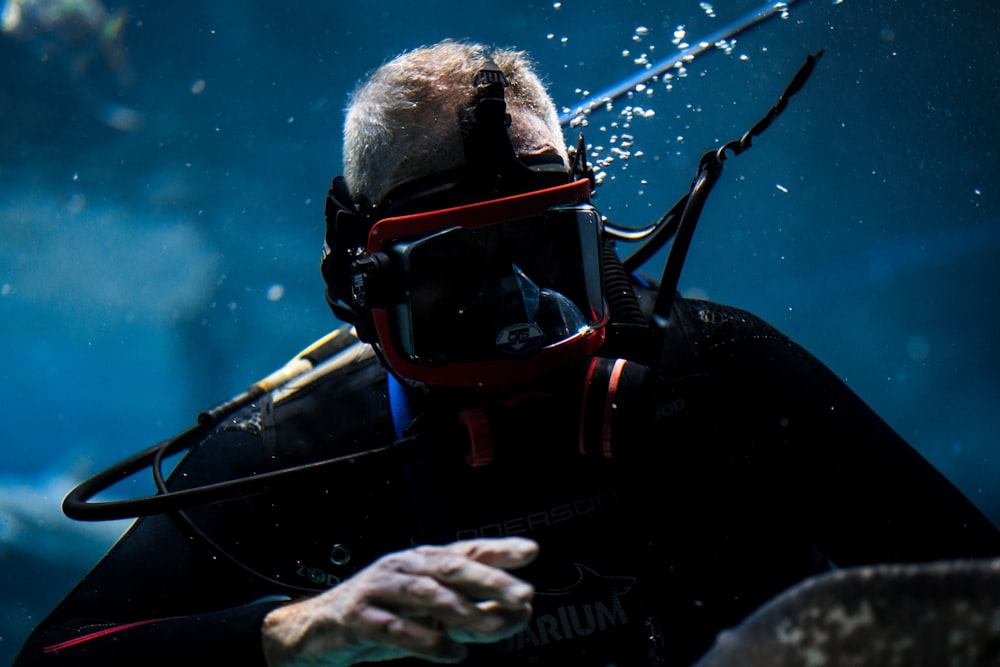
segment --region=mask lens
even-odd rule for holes
[[[397,350],[410,361],[432,365],[459,362],[473,362],[520,358],[599,326],[605,320],[600,262],[601,222],[598,212],[588,205],[553,208],[540,217],[476,227],[453,227],[417,240],[392,242],[382,249],[395,257],[409,285],[402,302],[390,307]]]

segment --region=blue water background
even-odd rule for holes
[[[340,172],[340,130],[346,97],[361,75],[402,50],[450,36],[525,48],[533,54],[560,105],[575,105],[584,90],[598,91],[673,51],[679,25],[693,41],[757,6],[757,2],[526,0],[448,2],[130,2],[126,36],[135,82],[123,88],[98,72],[92,85],[145,115],[139,132],[117,132],[95,119],[61,61],[41,62],[16,44],[0,43],[0,409],[0,663],[12,658],[24,636],[96,560],[124,525],[74,524],[59,517],[58,504],[73,481],[190,425],[197,411],[243,389],[336,325],[324,302],[318,267],[323,230],[323,200],[330,177]],[[695,60],[669,87],[662,81],[591,117],[585,136],[602,159],[631,134],[631,156],[611,161],[595,203],[619,225],[652,222],[687,189],[701,153],[739,136],[767,110],[808,53],[826,48],[813,79],[748,153],[731,160],[706,207],[681,278],[682,291],[750,309],[814,352],[996,521],[1000,522],[1000,316],[1000,140],[997,111],[1000,106],[1000,6],[991,0],[801,1],[786,19],[776,19]],[[122,492],[147,492],[144,482],[128,482]],[[655,275],[661,256],[646,266]]]

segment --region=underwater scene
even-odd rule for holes
[[[808,57],[823,51],[807,84],[745,153],[730,158],[703,211],[679,281],[680,292],[750,310],[816,355],[994,521],[1000,521],[1000,248],[1000,5],[992,0],[800,0],[793,2],[662,0],[486,0],[358,3],[310,1],[262,2],[0,0],[0,415],[0,665],[12,661],[25,637],[128,527],[128,522],[80,523],[62,516],[61,499],[81,480],[192,425],[198,412],[243,390],[340,324],[329,311],[320,270],[326,189],[341,169],[341,131],[347,96],[365,74],[402,51],[451,37],[528,50],[565,116],[569,144],[582,132],[600,181],[593,203],[618,226],[642,227],[658,220],[690,186],[702,155],[740,137],[768,111]],[[104,497],[147,495],[153,485],[143,475],[119,485]],[[660,251],[641,270],[658,278],[666,253]]]

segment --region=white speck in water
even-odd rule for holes
[[[269,286],[266,291],[266,296],[269,301],[276,302],[282,299],[285,293],[285,286],[276,283]]]

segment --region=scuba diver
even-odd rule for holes
[[[15,665],[344,665],[393,659],[487,665],[691,665],[718,636],[778,593],[817,573],[867,563],[921,562],[1000,556],[1000,533],[967,499],[812,355],[748,311],[676,295],[676,279],[693,226],[724,158],[745,149],[802,85],[816,59],[812,57],[765,119],[739,141],[705,155],[690,190],[661,221],[640,233],[606,221],[591,202],[596,187],[583,146],[567,147],[551,100],[525,53],[449,40],[402,54],[377,69],[353,94],[344,129],[344,175],[333,180],[326,202],[326,241],[322,269],[332,310],[346,325],[299,354],[282,370],[200,417],[195,427],[84,482],[63,503],[68,515],[85,520],[140,517],[104,558],[36,629]],[[149,466],[159,492],[144,498],[90,502],[95,493]],[[662,277],[650,280],[638,269],[668,239],[673,241]],[[633,256],[619,257],[616,239],[645,238]],[[169,476],[163,474],[164,459],[186,451]]]

